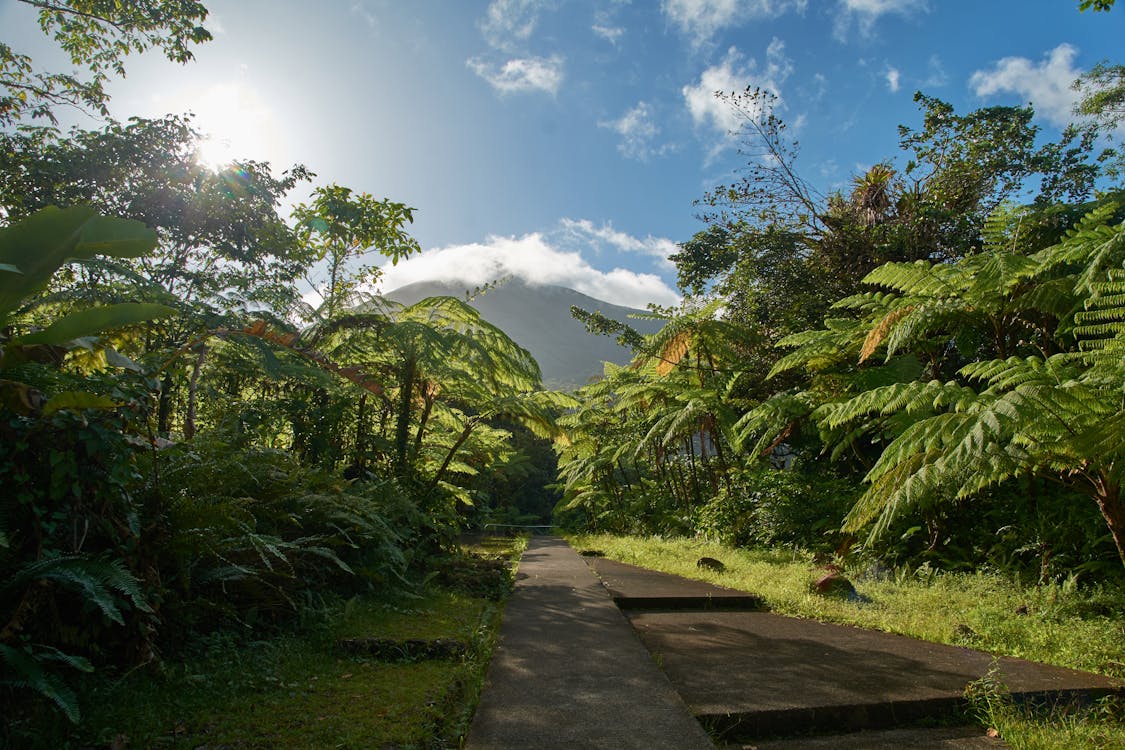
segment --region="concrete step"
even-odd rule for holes
[[[708,583],[653,571],[604,558],[587,558],[587,563],[599,577],[616,604],[623,610],[756,610],[764,608],[762,602],[758,596]]]
[[[1089,700],[1122,690],[1122,685],[1108,677],[881,632],[759,612],[635,612],[629,617],[644,642],[694,714],[715,736],[738,740],[774,735],[898,727],[923,720],[956,718],[967,706],[965,692],[969,684],[985,677],[1004,688],[1017,700],[1068,701]]]
[[[969,684],[986,677],[1019,701],[1087,701],[1125,689],[1120,682],[1098,675],[877,631],[771,614],[755,595],[601,558],[587,559],[693,713],[713,735],[730,741],[815,732],[849,732],[866,729],[899,728],[919,722],[956,720],[967,708],[965,692]]]
[[[721,746],[721,750],[1003,750],[1010,747],[1001,738],[987,736],[984,730],[978,727],[943,727],[939,728],[914,728],[855,732],[850,734],[792,738]]]

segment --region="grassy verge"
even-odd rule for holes
[[[576,535],[569,539],[580,550],[599,550],[612,559],[759,594],[773,612],[865,627],[1099,673],[1125,680],[1125,591],[1101,586],[1080,590],[1064,585],[1024,587],[993,573],[943,573],[926,570],[902,572],[849,569],[844,571],[868,604],[814,594],[810,585],[825,572],[814,565],[812,556],[802,552],[735,549],[697,539]],[[1014,748],[1125,748],[1125,722],[1120,703],[1102,703],[1090,709],[1042,714],[1016,708],[994,693],[977,705],[983,721],[998,728]],[[727,568],[722,573],[698,568],[696,562],[704,556],[720,559]]]
[[[200,645],[197,657],[175,664],[167,664],[159,674],[135,673],[113,681],[93,680],[83,688],[85,714],[78,728],[56,724],[25,727],[22,742],[35,747],[132,748],[191,747],[315,749],[404,747],[427,748],[457,747],[472,715],[499,621],[501,604],[485,597],[432,583],[416,593],[358,597],[307,615],[305,623],[295,632],[252,643],[237,642],[229,636],[217,636]],[[463,657],[388,661],[342,651],[338,639],[370,636],[389,639],[453,639],[468,646]],[[515,554],[521,540],[504,540],[477,552]]]

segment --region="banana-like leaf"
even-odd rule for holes
[[[44,330],[13,339],[16,344],[61,344],[79,338],[141,322],[174,316],[177,312],[172,308],[164,305],[149,303],[120,303],[76,311],[56,320]]]
[[[47,207],[18,223],[0,230],[0,265],[7,273],[0,274],[0,323],[29,295],[43,286],[58,268],[70,259],[88,259],[97,254],[128,258],[142,255],[152,250],[157,242],[156,232],[137,221],[99,216],[92,207],[76,206],[64,209]]]
[[[81,391],[66,391],[51,397],[43,407],[43,415],[47,416],[63,409],[111,409],[121,405],[108,397]]]

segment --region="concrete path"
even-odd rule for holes
[[[994,750],[1007,747],[1002,740],[986,737],[980,727],[911,728],[914,722],[956,718],[967,685],[990,673],[1015,696],[1091,697],[1122,690],[1124,686],[1106,677],[884,633],[755,611],[760,603],[753,595],[599,558],[584,561],[562,539],[533,537],[521,561],[514,592],[507,605],[482,697],[466,743],[469,750],[520,748],[662,748],[688,750],[714,748],[702,725],[731,746],[778,750],[852,750],[899,749]]]
[[[549,538],[532,538],[519,566],[515,591],[508,601],[480,703],[466,742],[469,750],[584,748],[705,750],[714,747],[593,573],[565,541]]]
[[[961,709],[966,686],[990,673],[1016,697],[1070,698],[1099,696],[1122,688],[1120,683],[1102,676],[885,633],[756,611],[648,611],[630,611],[630,620],[694,715],[719,735],[740,741],[764,736],[902,726],[922,719],[947,719]],[[700,582],[599,559],[590,564],[605,571],[605,584],[624,600],[635,594],[651,602],[653,591],[699,590]],[[937,744],[933,747],[982,747],[995,742],[982,737],[967,744]],[[802,741],[780,747],[806,747]]]

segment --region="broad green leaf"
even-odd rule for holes
[[[76,206],[65,209],[47,207],[18,223],[0,230],[0,267],[15,267],[19,273],[0,273],[0,324],[28,296],[43,286],[58,268],[70,259],[87,259],[99,254],[121,257],[136,257],[154,249],[157,239],[156,233],[139,222],[99,216],[92,207]]]
[[[47,416],[63,409],[110,409],[115,408],[121,404],[105,396],[79,391],[66,391],[58,394],[50,398],[43,409],[43,414]]]
[[[103,351],[108,366],[117,367],[135,372],[141,372],[140,365],[130,358],[123,355],[112,348],[107,348]]]
[[[15,343],[26,344],[62,344],[68,341],[137,323],[175,315],[176,311],[168,306],[150,303],[121,303],[92,308],[71,313],[55,321],[44,330],[15,339]]]

